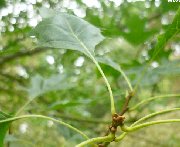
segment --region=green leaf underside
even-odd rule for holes
[[[30,88],[27,89],[27,90],[29,94],[30,98],[34,98],[41,95],[51,91],[59,90],[63,90],[68,89],[73,87],[74,85],[69,83],[68,80],[67,76],[62,74],[60,75],[52,75],[51,77],[47,78],[43,78],[42,76],[38,75],[34,76],[31,80],[31,84]]]
[[[56,14],[51,17],[46,18],[41,22],[39,23],[31,33],[32,36],[36,36],[39,42],[39,46],[45,47],[56,48],[67,49],[76,50],[81,52],[89,56],[89,54],[86,49],[93,55],[94,55],[95,46],[101,42],[104,38],[101,34],[99,29],[95,27],[87,22],[79,18],[68,14],[62,13]]]
[[[110,59],[111,58],[100,57],[96,57],[96,60],[100,63],[107,65],[111,67],[117,71],[120,71],[121,70],[119,65],[115,62]]]

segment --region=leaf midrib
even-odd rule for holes
[[[67,20],[65,18],[65,22],[68,26],[71,33],[74,37],[80,44],[85,50],[89,55],[91,58],[93,57],[91,53],[85,45],[78,37],[74,32],[71,26]]]

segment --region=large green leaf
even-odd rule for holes
[[[96,57],[96,59],[100,64],[101,62],[101,67],[106,75],[108,76],[112,76],[116,78],[120,75],[120,70],[121,70],[119,65],[110,59],[111,58],[105,57]],[[99,76],[99,71],[98,74]]]
[[[66,75],[60,74],[58,75],[52,75],[51,77],[47,78],[43,78],[42,76],[38,75],[37,75],[33,77],[32,76],[31,82],[31,86],[27,90],[29,94],[30,98],[34,98],[41,95],[51,91],[61,90],[68,89],[73,87],[73,84],[70,83],[68,77]]]
[[[9,123],[10,125],[9,121],[8,123],[4,123],[0,124],[0,147],[3,147],[4,139],[9,127]],[[1,111],[0,112],[0,120],[2,120],[10,117],[11,116]]]
[[[81,52],[89,56],[89,54],[94,54],[95,46],[103,40],[104,38],[101,34],[99,29],[95,27],[87,22],[79,18],[68,14],[58,12],[60,13],[56,14],[54,11],[54,16],[52,11],[50,11],[50,15],[46,15],[43,17],[48,17],[43,20],[43,21],[39,23],[31,33],[32,36],[36,36],[38,40],[39,46],[44,47],[56,48],[67,49],[76,50]]]

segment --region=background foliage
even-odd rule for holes
[[[110,116],[110,111],[109,96],[105,85],[101,76],[92,61],[81,53],[63,49],[61,50],[49,48],[36,48],[37,39],[29,36],[30,32],[42,19],[39,13],[39,8],[43,7],[57,9],[62,12],[67,12],[82,18],[100,29],[106,39],[96,47],[95,54],[101,62],[101,66],[108,78],[112,87],[115,99],[116,107],[120,110],[122,106],[128,87],[122,76],[117,70],[118,65],[125,71],[133,86],[139,86],[135,96],[131,101],[130,106],[136,105],[138,101],[145,99],[151,96],[173,93],[179,93],[180,56],[179,29],[179,24],[172,22],[180,3],[169,3],[165,0],[148,0],[144,1],[116,0],[92,0],[92,2],[85,0],[21,0],[1,0],[0,3],[0,77],[0,119],[7,118],[14,114],[31,98],[35,98],[26,108],[22,113],[29,114],[42,114],[64,120],[80,129],[91,137],[105,134]],[[14,147],[40,146],[72,146],[84,139],[81,136],[64,127],[55,124],[51,121],[46,121],[38,119],[29,119],[15,122],[10,127],[10,131],[5,138],[5,145]],[[180,128],[178,124],[158,126],[148,128],[129,135],[119,146],[180,146]],[[136,110],[130,113],[126,116],[129,123],[151,112],[172,107],[179,107],[180,102],[178,98],[170,98],[168,99],[160,99]],[[162,116],[163,118],[170,117],[180,117],[179,112]],[[6,126],[0,127],[0,137]],[[42,11],[41,13],[45,16],[51,15]],[[176,29],[176,35],[173,35],[173,29]],[[101,58],[103,55],[103,62]]]

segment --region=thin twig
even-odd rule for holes
[[[127,95],[126,100],[123,106],[122,110],[120,114],[122,117],[123,113],[124,115],[127,110],[128,110],[128,106],[131,99],[134,95],[134,92],[129,92],[128,97]]]
[[[63,114],[57,114],[56,117],[61,117],[61,118],[73,121],[75,121],[87,123],[94,123],[109,124],[110,122],[111,121],[102,120],[95,118],[90,118],[92,119],[86,118],[82,118],[70,116],[67,116]]]

